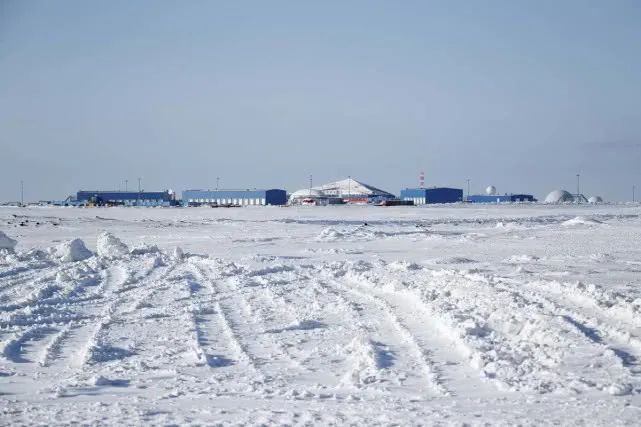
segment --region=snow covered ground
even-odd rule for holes
[[[117,425],[137,423],[324,424],[551,424],[633,424],[641,417],[641,211],[638,206],[522,206],[395,207],[391,208],[359,206],[217,209],[152,209],[0,208],[0,256],[0,423],[100,423]]]

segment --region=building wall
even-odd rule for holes
[[[401,190],[400,199],[402,200],[413,201],[415,205],[431,204],[436,203],[455,203],[463,200],[463,189],[445,188],[413,188]]]
[[[182,192],[182,200],[184,206],[190,203],[219,204],[254,205],[283,205],[287,203],[287,196],[285,190],[274,189],[268,190],[187,190]]]
[[[142,192],[104,191],[81,191],[77,191],[77,202],[84,203],[94,200],[103,203],[122,203],[129,206],[133,205],[152,206],[169,206],[172,202],[173,198],[168,191],[158,192]]]
[[[523,194],[511,194],[509,195],[472,195],[468,196],[467,201],[473,203],[504,203],[527,202],[532,202],[537,200],[531,195]]]

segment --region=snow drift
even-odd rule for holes
[[[97,251],[98,255],[102,257],[111,259],[118,258],[125,256],[129,254],[129,250],[127,246],[119,239],[112,234],[107,232],[103,232],[98,236],[97,243]]]
[[[73,262],[83,260],[88,258],[92,256],[92,252],[87,249],[84,243],[81,239],[73,239],[73,240],[65,242],[61,244],[56,247],[54,252],[54,256],[58,258],[64,262]]]

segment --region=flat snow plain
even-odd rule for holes
[[[276,207],[161,209],[0,208],[0,231],[18,242],[14,250],[0,249],[0,424],[291,424],[522,424],[635,424],[641,416],[641,210],[640,206],[514,206],[399,207],[391,208],[356,206],[280,208]]]

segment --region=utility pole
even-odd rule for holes
[[[577,204],[581,203],[580,202],[580,174],[576,174],[577,182],[577,196],[576,194]]]
[[[128,179],[126,179],[125,182],[125,192],[129,191],[128,190]]]
[[[137,205],[140,205],[141,191],[141,179],[142,178],[138,177],[138,201]]]
[[[309,180],[309,194],[311,198],[312,190],[313,178],[311,174],[310,173]]]
[[[635,200],[635,190],[636,188],[634,184],[632,187],[632,201],[634,204]]]
[[[220,177],[216,177],[216,191],[220,190],[219,189],[219,183]]]
[[[24,206],[24,181],[22,180],[20,181],[21,197],[21,205]]]
[[[470,179],[465,180],[467,181],[467,196],[466,200],[469,200],[470,192]]]

